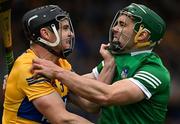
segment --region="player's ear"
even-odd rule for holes
[[[41,28],[40,31],[40,36],[44,39],[46,40],[49,39],[50,35],[49,30],[46,28]]]
[[[140,41],[148,41],[150,35],[148,31],[145,30],[141,32],[138,36],[137,40]]]

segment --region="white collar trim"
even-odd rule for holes
[[[151,53],[152,52],[152,48],[151,50],[146,50],[135,52],[131,52],[131,56],[133,56],[144,53]]]

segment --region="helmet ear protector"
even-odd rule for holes
[[[32,42],[37,43],[41,45],[47,49],[47,50],[54,51],[53,54],[57,53],[53,50],[49,50],[53,48],[51,47],[56,47],[58,44],[62,42],[60,37],[59,36],[58,29],[60,28],[59,25],[59,24],[64,18],[68,20],[69,22],[71,32],[74,34],[74,30],[72,25],[71,20],[68,13],[67,12],[62,10],[61,8],[56,5],[46,5],[29,11],[25,14],[22,20],[23,24],[24,31],[27,38],[29,40]],[[53,43],[51,43],[47,41],[40,37],[40,29],[44,27],[50,27],[51,31],[53,31],[56,37],[56,41]],[[69,51],[71,51],[71,53],[74,46],[75,41],[75,37],[72,37],[70,44],[71,46]],[[61,55],[60,57],[62,57]],[[56,55],[57,57],[57,54]]]
[[[117,12],[110,27],[109,34],[109,39],[110,43],[112,42],[113,38],[112,28],[116,25],[118,17],[123,14],[129,15],[129,17],[133,17],[134,23],[135,23],[134,27],[134,31],[137,33],[141,30],[141,31],[144,30],[148,31],[150,34],[149,41],[151,44],[151,46],[155,46],[153,45],[160,43],[161,40],[164,35],[164,34],[166,30],[166,25],[163,19],[157,14],[154,11],[143,5],[139,4],[131,3],[133,4],[131,4],[123,9]],[[117,46],[116,47],[117,49]]]

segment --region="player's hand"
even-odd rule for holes
[[[6,88],[7,81],[8,75],[6,75],[4,76],[3,85],[3,96],[4,96]]]
[[[37,58],[32,61],[32,66],[31,71],[34,75],[35,76],[39,75],[43,75],[47,77],[48,78],[52,79],[56,78],[56,74],[63,69],[61,68],[51,61],[50,61],[43,59]]]
[[[108,48],[110,44],[101,44],[100,53],[102,56],[104,60],[105,65],[106,64],[109,64],[113,62],[114,62],[114,58],[110,52],[109,53]]]

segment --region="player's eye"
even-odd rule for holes
[[[69,25],[64,25],[63,28],[65,30],[69,30],[70,29]]]
[[[125,27],[126,25],[123,21],[119,21],[119,26],[121,27]]]

